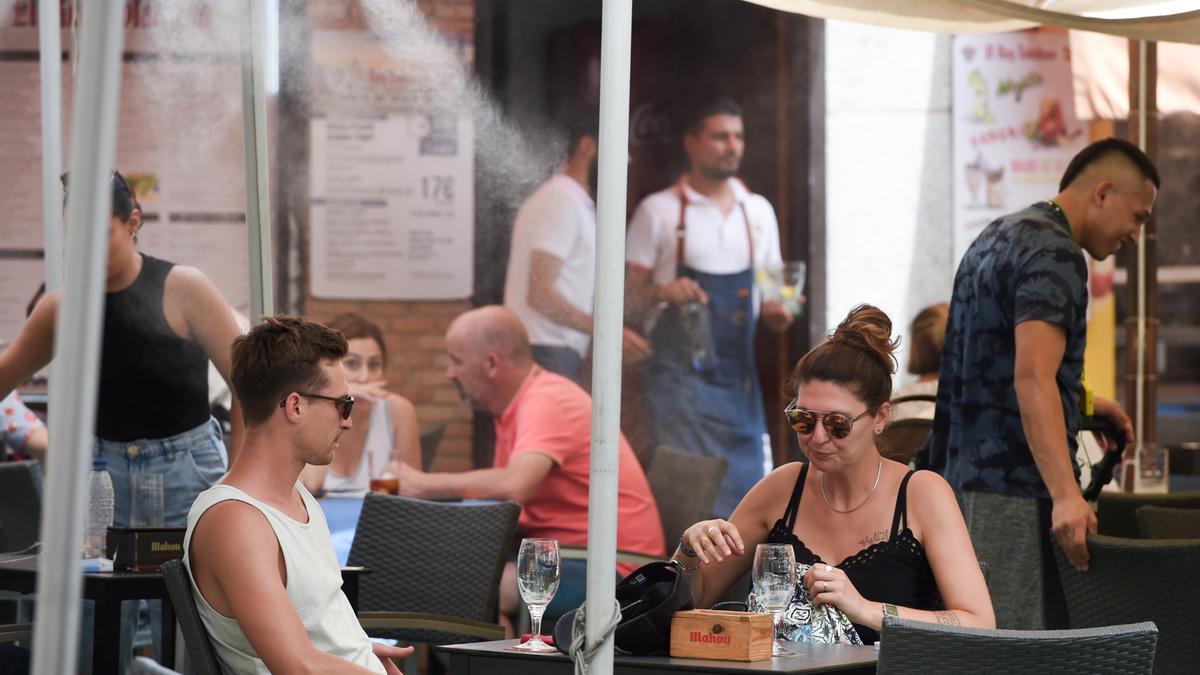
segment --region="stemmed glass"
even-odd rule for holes
[[[553,598],[560,581],[560,554],[557,540],[527,538],[522,540],[517,560],[517,582],[521,596],[529,610],[532,624],[532,634],[528,641],[513,648],[530,652],[557,652],[556,648],[545,643],[542,639],[540,633],[542,618],[546,608]]]
[[[758,600],[772,615],[775,628],[772,635],[777,636],[780,618],[794,594],[797,577],[795,554],[792,546],[784,544],[759,544],[756,549],[753,570],[753,584],[754,592]],[[773,638],[772,656],[788,656],[792,653],[783,647],[777,637]]]

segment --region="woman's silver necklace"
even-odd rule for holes
[[[850,513],[862,508],[873,495],[877,489],[880,481],[882,470],[882,458],[879,463],[876,477],[872,487],[861,503],[849,509],[839,509],[833,506],[826,493],[825,486],[825,473],[821,474],[820,487],[821,495],[826,506],[832,511],[836,513]]]

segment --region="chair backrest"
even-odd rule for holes
[[[361,611],[424,612],[486,622],[496,621],[500,579],[521,508],[513,502],[474,504],[443,503],[367,493],[348,558],[348,565],[367,567],[372,572],[361,577],[359,593]],[[435,645],[475,641],[479,638],[430,630],[372,631],[372,635]]]
[[[878,667],[878,674],[933,672],[1062,673],[1150,673],[1154,662],[1157,633],[1155,625],[1149,622],[1086,629],[1049,631],[997,630],[946,626],[895,617],[885,617],[881,636]]]
[[[692,524],[710,517],[713,505],[728,467],[728,460],[723,457],[711,457],[692,454],[667,446],[656,447],[646,478],[658,506],[668,550],[672,550],[684,530]]]
[[[892,421],[886,426],[877,440],[877,446],[883,456],[907,465],[913,458],[931,433],[933,421],[929,419],[919,418],[905,418]]]
[[[196,675],[221,675],[221,670],[216,653],[198,611],[192,588],[190,574],[180,559],[164,562],[160,567],[171,603],[184,638],[184,642],[192,673]]]
[[[440,422],[435,425],[425,430],[421,431],[420,436],[421,462],[422,470],[427,472],[430,471],[437,450],[444,435],[445,429],[445,422]]]
[[[39,540],[40,508],[42,489],[42,473],[39,463],[33,459],[13,462],[0,462],[0,552],[14,552],[26,550]]]
[[[1195,582],[1196,569],[1200,569],[1200,540],[1154,540],[1118,538],[1091,534],[1088,538],[1089,567],[1086,572],[1076,572],[1055,541],[1057,565],[1063,588],[1071,627],[1077,628],[1146,621],[1153,621],[1159,628],[1158,650],[1155,665],[1155,672],[1186,672],[1200,662],[1200,640],[1196,639],[1196,607],[1200,606],[1200,585]]]
[[[1136,513],[1137,508],[1148,505],[1175,508],[1200,508],[1200,491],[1163,494],[1143,494],[1106,491],[1100,493],[1097,503],[1098,530],[1100,534],[1115,537],[1138,538],[1140,534]]]
[[[1153,506],[1141,506],[1135,511],[1141,536],[1147,539],[1200,539],[1200,509],[1176,508]]]

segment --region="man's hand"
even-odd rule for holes
[[[365,382],[348,384],[349,393],[355,398],[356,405],[360,405],[368,407],[373,406],[376,401],[387,398],[389,392],[386,388],[387,382],[383,380]]]
[[[679,277],[664,285],[657,287],[655,294],[655,300],[668,302],[678,305],[683,305],[694,300],[707,303],[708,297],[705,291],[695,280],[688,277]]]
[[[1134,440],[1134,431],[1132,421],[1125,412],[1116,402],[1099,397],[1095,397],[1093,403],[1095,416],[1103,417],[1107,417],[1120,429],[1124,432],[1127,442],[1132,443]]]
[[[1061,499],[1054,502],[1052,512],[1052,531],[1072,564],[1079,572],[1087,571],[1089,558],[1086,542],[1086,534],[1097,532],[1097,517],[1080,493],[1075,494]]]
[[[403,675],[402,671],[396,666],[392,659],[403,659],[413,653],[414,647],[401,647],[391,646],[375,642],[372,642],[372,650],[374,655],[380,659],[386,671],[387,675]]]
[[[623,337],[622,335],[624,361],[627,365],[631,365],[642,362],[649,357],[652,351],[651,346],[648,340],[630,328],[627,327],[623,329]]]
[[[792,324],[794,317],[785,309],[780,301],[776,300],[762,302],[761,313],[763,319],[771,329],[777,332],[781,332],[786,329]]]
[[[422,488],[426,474],[416,469],[405,463],[399,462],[391,462],[388,467],[394,474],[398,480],[399,484],[399,495],[402,496],[416,498],[421,498],[423,494]]]

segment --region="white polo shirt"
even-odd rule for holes
[[[698,271],[713,274],[728,274],[744,270],[750,265],[749,246],[742,205],[749,220],[750,237],[753,241],[755,268],[782,265],[777,221],[773,208],[764,197],[749,192],[740,180],[730,179],[735,201],[734,207],[724,215],[713,200],[695,191],[683,181],[684,191],[687,201],[686,214],[685,263]],[[680,217],[680,203],[676,184],[647,196],[639,205],[633,216],[627,235],[626,263],[652,270],[652,281],[657,285],[668,283],[676,277],[677,229]],[[755,290],[755,307],[756,313],[760,298]]]
[[[542,251],[562,260],[563,264],[552,287],[571,305],[589,315],[593,312],[595,265],[596,209],[594,200],[578,182],[563,174],[556,174],[535,190],[519,208],[514,224],[503,303],[521,319],[533,345],[568,347],[583,356],[589,347],[591,336],[555,322],[528,305],[528,296],[532,251]]]

